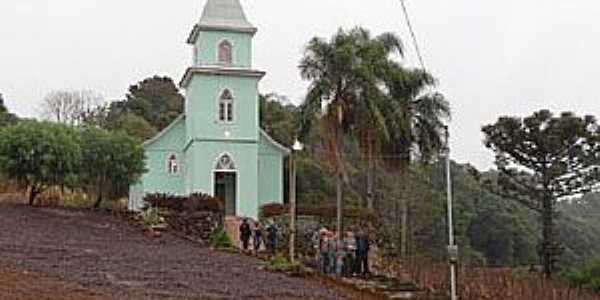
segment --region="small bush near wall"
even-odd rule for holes
[[[224,212],[224,202],[207,194],[193,194],[188,197],[165,194],[149,194],[144,199],[147,207],[151,207],[165,209],[172,211],[182,212],[199,211]]]

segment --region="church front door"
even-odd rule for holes
[[[237,177],[235,172],[215,172],[215,197],[224,201],[225,207],[225,212],[226,216],[236,216],[236,194],[237,186],[236,177]]]

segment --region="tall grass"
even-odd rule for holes
[[[460,266],[458,270],[458,293],[461,300],[495,299],[510,300],[600,300],[600,295],[590,291],[572,288],[567,284],[559,280],[545,280],[540,274],[526,271],[519,272],[506,268],[479,268]],[[449,285],[449,274],[448,265],[414,260],[405,266],[397,266],[397,272],[403,269],[409,271],[409,275],[428,296],[448,295]]]

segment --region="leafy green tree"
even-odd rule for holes
[[[294,138],[296,138],[298,126],[298,108],[295,106],[290,104],[284,105],[283,102],[287,100],[282,96],[275,94],[259,95],[260,107],[260,127],[277,141],[285,145],[290,146],[294,144]]]
[[[146,79],[129,88],[129,92],[126,97],[125,106],[126,112],[130,112],[143,118],[158,131],[160,131],[165,128],[179,116],[183,111],[184,98],[171,78],[167,77],[154,76]]]
[[[49,187],[54,186],[76,186],[81,159],[81,152],[77,134],[74,129],[68,128],[62,125],[29,121],[24,121],[14,126],[5,128],[0,131],[0,172],[5,174],[10,179],[17,183],[21,187],[29,191],[29,204],[33,205],[37,197]]]
[[[138,142],[142,142],[149,139],[153,137],[157,134],[157,130],[145,119],[135,114],[130,113],[128,114],[122,114],[112,123],[108,127],[111,131],[124,133],[138,140]]]
[[[591,188],[600,182],[600,133],[595,118],[591,116],[579,117],[570,112],[566,112],[557,117],[547,110],[541,110],[523,119],[515,117],[502,117],[494,124],[484,126],[485,145],[495,153],[499,173],[498,182],[506,194],[541,215],[542,231],[542,242],[540,248],[540,253],[545,275],[550,278],[555,270],[555,265],[563,249],[558,239],[555,226],[557,210],[557,203],[560,199],[589,192]]]
[[[82,167],[81,172],[81,178],[83,183],[96,193],[97,197],[94,206],[96,209],[100,206],[105,196],[125,196],[118,194],[122,191],[126,191],[130,184],[135,183],[145,171],[144,155],[144,151],[137,141],[126,135],[119,133],[115,134],[100,129],[89,127],[84,130],[81,136],[82,158],[85,163]]]
[[[114,101],[108,104],[99,105],[87,110],[83,113],[81,118],[84,125],[97,127],[117,132],[124,132],[142,141],[149,139],[172,123],[183,111],[184,97],[180,94],[178,89],[170,77],[166,77],[155,76],[143,80],[136,84],[131,86],[125,100],[119,101]]]
[[[18,118],[13,114],[9,113],[4,103],[4,99],[2,94],[0,94],[0,128],[6,126],[14,124],[18,121]]]

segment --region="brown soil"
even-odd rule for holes
[[[73,211],[43,208],[35,208],[14,204],[0,203],[0,299],[15,300],[77,299],[86,300],[121,299],[328,299],[345,299],[348,293],[313,280],[294,278],[262,270],[262,263],[254,258],[217,252],[165,234],[158,238],[148,236],[126,222],[110,215],[86,211]]]
[[[60,295],[60,299],[69,300],[101,300],[106,298],[104,298],[77,284],[69,284],[37,274],[24,271],[24,272],[17,271],[11,268],[0,267],[0,297],[4,300],[51,300],[58,299],[57,295]]]

